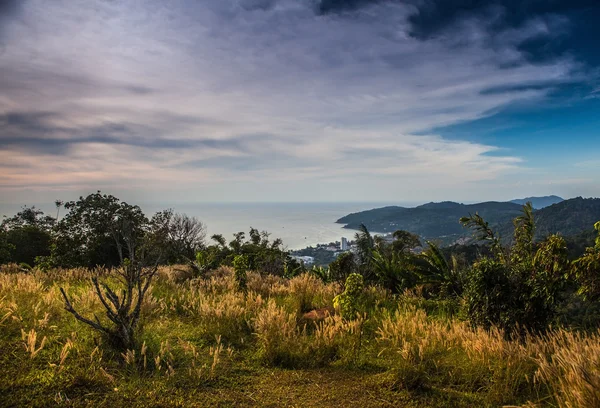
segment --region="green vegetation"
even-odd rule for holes
[[[408,231],[428,240],[433,240],[450,245],[461,239],[467,237],[467,233],[458,222],[459,218],[469,214],[480,214],[504,239],[503,244],[510,244],[510,239],[512,235],[512,220],[521,212],[521,206],[512,202],[489,202],[467,205],[450,202],[424,204],[414,208],[392,207],[385,207],[351,214],[341,218],[336,222],[344,224],[346,228],[358,229],[361,224],[366,225],[370,230],[380,232],[393,232],[397,230],[403,230]],[[536,240],[545,239],[548,235],[558,233],[566,237],[579,234],[590,229],[593,224],[600,218],[600,199],[596,198],[586,199],[580,197],[572,199],[565,200],[534,211],[536,218]]]
[[[363,225],[355,236],[356,251],[342,254],[327,268],[305,269],[264,232],[251,229],[248,238],[240,231],[230,242],[216,234],[207,246],[197,220],[165,210],[148,219],[137,207],[99,193],[64,205],[68,213],[58,222],[39,213],[22,213],[3,227],[3,244],[10,258],[21,249],[5,238],[31,224],[48,235],[47,253],[36,254],[38,265],[31,268],[13,263],[0,266],[0,406],[46,406],[58,404],[77,406],[342,406],[459,407],[516,405],[521,406],[595,407],[600,405],[600,223],[595,223],[596,239],[580,258],[570,260],[566,241],[556,234],[536,241],[537,213],[528,203],[513,220],[512,244],[506,247],[497,232],[479,213],[462,218],[460,222],[474,231],[479,247],[472,253],[449,253],[407,231],[395,231],[390,241],[371,235]]]

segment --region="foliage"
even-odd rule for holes
[[[330,264],[328,268],[328,279],[335,282],[344,282],[350,274],[357,272],[357,266],[354,253],[349,252],[345,252],[337,256],[335,261]]]
[[[501,244],[500,239],[491,227],[488,222],[483,219],[484,218],[477,213],[471,214],[467,217],[461,217],[459,221],[465,227],[473,229],[475,232],[475,239],[489,244],[496,257],[503,258],[503,250]]]
[[[129,225],[127,218],[115,222],[122,227],[117,230],[116,228],[111,231],[121,262],[118,274],[119,282],[122,287],[120,296],[107,282],[100,283],[98,274],[91,278],[96,295],[104,307],[106,316],[112,324],[112,328],[102,323],[96,315],[92,320],[81,315],[73,306],[65,290],[60,288],[65,304],[65,309],[80,321],[107,335],[111,343],[121,351],[133,350],[137,344],[135,334],[141,315],[142,305],[161,261],[169,238],[169,220],[159,216],[152,219],[146,232],[142,238],[139,237],[140,231]],[[125,249],[130,258],[122,258]]]
[[[421,246],[420,240],[418,236],[407,231],[401,230],[397,230],[392,234],[393,238],[392,246],[392,250],[397,253],[406,253],[417,247]]]
[[[247,273],[249,266],[248,259],[246,255],[236,255],[233,262],[233,265],[235,273],[235,278],[237,285],[238,290],[242,292],[247,292]]]
[[[594,301],[600,300],[600,222],[597,222],[594,226],[598,234],[595,240],[595,246],[587,248],[585,255],[573,262],[573,274],[576,280],[579,284],[579,293],[585,300]]]
[[[375,242],[372,236],[364,224],[359,224],[359,230],[355,235],[355,244],[357,249],[356,256],[357,271],[368,280],[372,272],[371,265],[372,258],[375,247]]]
[[[328,267],[316,266],[314,266],[306,272],[313,275],[320,279],[323,283],[329,283],[333,281],[331,274],[331,269]]]
[[[85,266],[90,267],[101,265],[112,267],[120,265],[125,258],[133,259],[133,249],[143,237],[149,222],[140,207],[128,204],[111,195],[103,194],[99,191],[84,197],[80,197],[78,201],[65,202],[64,207],[68,212],[57,225],[55,231],[55,242],[52,249],[52,259],[55,264],[65,267]],[[124,236],[130,237],[128,244],[124,240]]]
[[[432,240],[437,240],[446,245],[450,245],[466,235],[457,220],[467,214],[478,214],[488,222],[490,226],[504,239],[503,244],[508,245],[512,235],[514,218],[520,214],[522,206],[509,202],[486,202],[467,205],[450,202],[440,202],[421,205],[414,208],[394,207],[386,207],[350,214],[336,221],[345,224],[345,228],[358,229],[361,223],[366,225],[370,230],[385,233],[401,229],[412,232],[425,239]],[[588,230],[592,224],[600,219],[600,198],[590,198],[586,199],[578,197],[554,204],[534,211],[536,218],[536,226],[535,241],[540,240],[554,233],[558,233],[565,237],[575,235]]]
[[[482,218],[476,216],[461,220],[464,224],[475,228],[479,233],[478,238],[488,240],[494,249],[494,257],[481,259],[467,272],[464,299],[464,307],[467,317],[474,323],[485,327],[498,326],[510,334],[516,329],[537,331],[545,329],[554,317],[561,302],[567,282],[568,258],[566,243],[563,238],[555,235],[549,237],[538,245],[533,244],[535,227],[531,205],[525,205],[521,216],[515,219],[514,243],[510,251],[510,257],[506,257],[497,237]]]
[[[377,282],[387,289],[394,293],[400,293],[406,289],[412,288],[418,283],[418,278],[415,266],[412,261],[413,257],[409,254],[394,251],[388,254],[381,251],[375,251],[372,256],[372,261],[374,273]]]
[[[486,328],[497,326],[504,328],[514,328],[515,297],[509,271],[503,262],[488,258],[484,258],[474,264],[472,268],[467,272],[464,293],[464,310],[471,323]]]
[[[21,211],[14,216],[9,218],[5,218],[0,225],[0,263],[14,262],[19,263],[26,263],[33,266],[36,256],[46,256],[50,255],[51,234],[50,232],[56,220],[34,207],[23,207]]]
[[[414,298],[411,303],[406,295],[394,296],[380,288],[367,286],[362,294],[370,300],[360,305],[367,314],[357,319],[345,319],[335,313],[313,323],[298,318],[299,308],[331,308],[333,295],[340,292],[338,283],[326,284],[306,275],[289,280],[281,277],[248,272],[248,294],[237,292],[232,268],[224,267],[208,272],[204,280],[176,282],[177,266],[160,266],[142,303],[136,347],[116,353],[95,330],[76,321],[64,310],[59,287],[63,287],[81,314],[109,322],[102,314],[106,312],[89,277],[96,273],[84,268],[25,272],[0,268],[0,406],[104,405],[125,406],[182,406],[197,403],[203,406],[254,405],[350,406],[357,405],[368,407],[401,406],[411,407],[538,406],[580,407],[597,406],[600,397],[598,361],[600,338],[597,331],[583,332],[555,328],[542,335],[531,334],[516,340],[505,338],[500,330],[477,328],[439,311],[447,300]],[[108,270],[98,279],[114,288],[119,270]]]
[[[202,258],[206,260],[208,268],[213,269],[221,265],[232,266],[234,260],[237,255],[246,255],[249,270],[258,270],[264,274],[280,276],[293,275],[301,272],[301,265],[290,257],[288,252],[282,249],[282,242],[279,238],[272,241],[269,238],[269,233],[265,231],[260,232],[254,228],[250,228],[249,236],[247,240],[244,232],[234,233],[234,239],[227,243],[226,239],[220,234],[213,235],[211,238],[215,243],[202,249],[203,254]]]
[[[425,262],[420,262],[416,265],[419,272],[420,282],[428,286],[429,290],[438,297],[457,297],[462,294],[463,286],[463,274],[456,255],[451,255],[450,260],[447,259],[440,248],[433,242],[427,240],[427,249],[418,257]]]
[[[364,279],[362,275],[355,273],[351,273],[346,279],[344,292],[334,298],[333,302],[335,308],[339,310],[342,316],[347,319],[352,319],[356,318],[358,313],[363,309],[362,295],[364,288]]]
[[[167,231],[165,253],[165,260],[169,263],[178,263],[193,262],[197,253],[203,249],[205,245],[206,229],[205,225],[195,217],[191,217],[185,214],[174,213],[171,209],[158,212],[154,217],[155,221],[163,224],[167,226]]]
[[[523,213],[513,220],[514,228],[514,241],[511,253],[511,262],[515,264],[522,263],[530,263],[534,250],[534,245],[535,223],[533,213],[533,208],[531,202],[527,202],[523,207]]]

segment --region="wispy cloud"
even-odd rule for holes
[[[219,183],[273,183],[259,193],[266,199],[300,195],[289,183],[322,182],[323,177],[342,185],[362,177],[381,178],[389,186],[406,177],[435,186],[495,180],[526,165],[520,156],[485,143],[445,139],[427,133],[432,128],[480,118],[509,103],[543,98],[554,86],[586,78],[575,58],[566,55],[535,62],[521,46],[529,41],[548,41],[568,30],[569,22],[560,16],[532,16],[509,25],[498,25],[498,16],[482,11],[430,28],[415,3],[353,1],[340,8],[335,1],[301,2],[293,0],[209,0],[200,3],[188,0],[134,2],[90,0],[26,0],[17,18],[9,19],[3,31],[4,45],[0,61],[1,162],[0,191],[41,188],[50,185],[66,189],[114,185],[157,191],[175,185],[201,184],[215,196],[228,198]],[[349,198],[353,192],[345,187],[339,189],[340,197]]]

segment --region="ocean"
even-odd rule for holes
[[[272,239],[281,238],[288,249],[300,249],[319,243],[326,243],[338,241],[343,237],[350,239],[354,237],[355,231],[342,228],[342,224],[335,224],[336,220],[350,213],[391,205],[397,205],[411,207],[422,203],[409,202],[381,203],[376,202],[328,203],[210,203],[182,204],[165,202],[151,204],[137,203],[149,217],[156,212],[163,209],[171,208],[175,211],[197,217],[206,225],[208,238],[214,234],[221,234],[228,240],[233,239],[233,234],[242,231],[246,232],[247,237],[250,227],[269,232]],[[57,213],[53,203],[36,203],[36,207],[41,209],[47,214],[54,216]],[[18,211],[20,206],[16,205],[3,206],[1,213],[7,216],[12,216]],[[61,217],[65,210],[61,208]]]
[[[319,243],[326,243],[338,241],[343,237],[352,239],[356,231],[344,229],[342,224],[335,224],[336,220],[350,213],[390,205],[403,205],[386,203],[237,203],[215,204],[202,203],[198,204],[173,205],[168,206],[176,211],[196,217],[206,224],[208,235],[221,234],[229,240],[233,238],[233,234],[240,231],[245,231],[247,237],[250,227],[269,232],[272,239],[281,238],[284,245],[289,249],[299,249]]]

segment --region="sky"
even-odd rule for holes
[[[72,199],[99,190],[133,202],[255,202],[302,201],[389,202],[505,200],[532,195],[600,196],[600,24],[600,2],[591,1],[521,0],[85,0],[0,0],[0,205]]]

